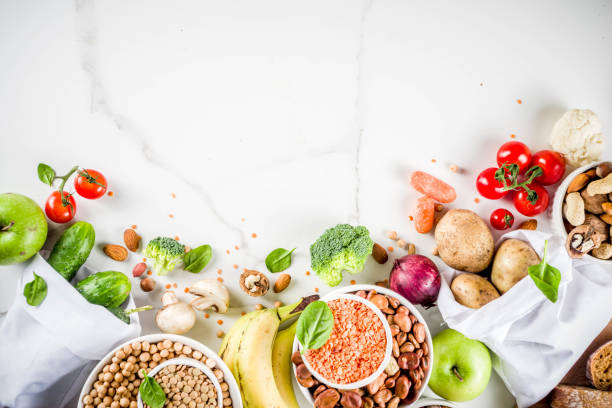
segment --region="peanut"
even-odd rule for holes
[[[565,202],[563,208],[563,213],[568,222],[574,226],[578,226],[583,224],[585,220],[585,216],[584,201],[581,196],[579,192],[572,192],[565,197]]]
[[[604,178],[590,182],[588,185],[586,190],[589,195],[593,196],[597,194],[608,194],[612,192],[612,172]]]

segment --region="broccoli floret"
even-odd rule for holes
[[[332,228],[327,229],[310,248],[311,260],[311,267],[324,282],[329,286],[336,286],[342,281],[342,272],[345,270],[352,274],[358,273],[362,271],[367,257],[372,252],[373,242],[369,235],[368,229],[363,226],[354,227],[347,224],[340,224]]]
[[[148,258],[152,259],[153,263],[153,268],[158,275],[165,275],[172,271],[182,259],[185,253],[185,246],[174,239],[167,237],[158,237],[148,242],[143,254]]]

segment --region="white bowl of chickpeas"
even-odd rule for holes
[[[138,408],[138,391],[143,369],[148,373],[166,361],[177,358],[186,358],[196,360],[202,363],[212,371],[212,375],[217,379],[221,392],[221,401],[223,408],[242,408],[242,402],[237,384],[229,369],[216,353],[198,341],[184,336],[160,333],[142,336],[118,346],[106,355],[94,368],[87,379],[80,394],[78,408]],[[171,407],[202,408],[208,408],[205,403],[196,398],[185,403],[181,402],[176,405],[171,401],[167,401],[165,406]]]
[[[223,399],[222,390],[219,382],[211,369],[204,362],[190,358],[175,358],[166,361],[158,365],[148,372],[148,376],[154,378],[160,385],[164,391],[168,400],[172,402],[172,405],[189,407],[189,405],[197,406],[197,399],[199,394],[205,408],[223,408]],[[145,408],[140,392],[138,395],[138,408]]]

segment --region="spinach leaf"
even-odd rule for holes
[[[25,285],[23,293],[25,297],[28,304],[32,306],[37,306],[41,304],[46,297],[47,293],[47,285],[45,280],[41,277],[34,272],[34,279],[30,282]]]
[[[304,349],[316,349],[320,348],[326,343],[330,336],[334,325],[334,320],[333,313],[327,304],[323,301],[319,300],[311,303],[305,308],[298,320],[296,331],[297,338]]]
[[[210,261],[212,257],[212,249],[210,245],[203,245],[189,251],[184,257],[183,260],[184,265],[183,269],[190,272],[195,273],[201,272],[204,268]]]
[[[49,166],[45,164],[41,163],[39,163],[37,169],[38,176],[40,180],[44,183],[49,185],[52,186],[54,180],[56,175],[55,171]]]
[[[285,270],[290,267],[292,261],[291,258],[291,254],[295,251],[296,247],[289,251],[283,248],[277,248],[270,253],[266,258],[265,263],[268,270],[273,273],[280,272]]]
[[[536,265],[533,265],[528,268],[528,272],[535,284],[551,302],[556,303],[558,296],[558,289],[561,279],[560,271],[556,268],[546,263],[548,241],[545,241],[544,251],[541,263]]]
[[[166,400],[166,395],[163,390],[159,383],[152,377],[148,376],[144,370],[141,370],[144,376],[139,387],[139,391],[142,401],[146,404],[151,408],[162,408]]]

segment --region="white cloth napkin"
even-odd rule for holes
[[[547,263],[560,270],[562,278],[559,288],[559,295],[556,303],[550,302],[535,285],[529,276],[525,277],[501,297],[479,309],[471,309],[456,302],[449,286],[455,276],[461,273],[445,265],[441,267],[442,285],[438,301],[440,311],[448,325],[466,336],[484,342],[493,353],[494,367],[516,399],[519,408],[528,407],[547,395],[559,382],[577,360],[592,340],[596,337],[612,318],[612,268],[604,268],[584,260],[572,260],[566,253],[564,241],[559,237],[537,231],[517,230],[504,235],[497,244],[510,237],[528,242],[542,258],[544,241],[548,240],[548,250]]]
[[[78,393],[95,362],[103,357],[115,346],[140,334],[140,324],[137,314],[130,315],[131,323],[127,325],[104,308],[87,302],[76,289],[52,268],[38,253],[26,264],[17,287],[17,297],[0,326],[0,406],[20,408],[59,407],[67,406]],[[33,271],[47,282],[48,292],[42,304],[36,307],[28,305],[23,294],[24,285],[33,279]],[[93,273],[86,266],[77,273],[74,283]],[[134,302],[130,296],[127,307],[134,308]]]

